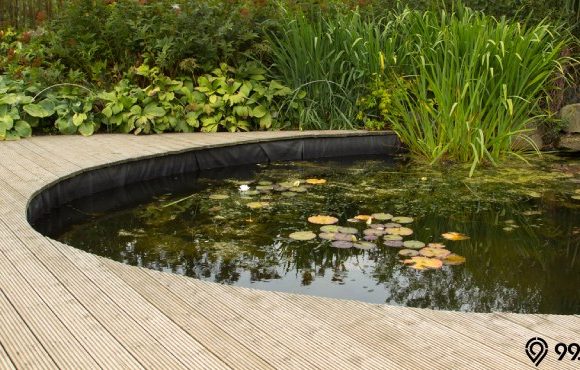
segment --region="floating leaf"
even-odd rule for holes
[[[404,247],[410,249],[420,249],[424,247],[425,247],[425,243],[415,240],[407,240],[409,241],[404,241]]]
[[[539,193],[534,191],[530,191],[525,194],[533,198],[540,198],[543,196]]]
[[[446,246],[444,244],[440,243],[428,243],[428,245],[427,246],[431,248],[446,248]]]
[[[354,247],[358,249],[367,250],[373,249],[377,247],[376,244],[370,242],[364,241],[360,241],[358,242],[353,244]]]
[[[334,225],[327,225],[320,227],[320,229],[321,232],[330,233],[338,233],[339,231],[340,226]]]
[[[270,181],[260,181],[259,180],[258,185],[263,186],[270,186],[274,184]]]
[[[229,195],[223,194],[211,194],[210,196],[209,194],[209,199],[216,200],[224,200],[229,198]]]
[[[413,234],[413,230],[409,228],[403,227],[396,227],[394,228],[386,228],[385,231],[386,233],[391,234],[404,236],[408,236]]]
[[[384,234],[384,240],[400,241],[404,239],[403,238],[401,235],[390,234],[386,234],[385,236]]]
[[[416,256],[410,259],[404,260],[403,263],[409,265],[409,267],[419,270],[432,269],[440,269],[443,265],[442,261],[438,259]]]
[[[405,257],[411,257],[418,256],[419,254],[419,252],[415,250],[409,249],[403,249],[398,252],[398,255]]]
[[[298,193],[289,191],[285,191],[281,193],[282,196],[289,197],[294,197],[298,195]]]
[[[350,218],[346,220],[348,221],[347,222],[354,223],[358,223],[361,221],[355,218]]]
[[[270,203],[266,202],[249,202],[251,203],[247,203],[246,206],[252,209],[258,209],[266,207],[270,205]]]
[[[358,215],[354,217],[356,219],[360,221],[365,221],[369,220],[372,216],[368,215]]]
[[[310,231],[300,231],[298,232],[294,232],[289,235],[290,238],[295,240],[302,241],[306,241],[311,240],[316,238],[316,234]]]
[[[377,220],[380,221],[385,221],[390,220],[394,217],[390,214],[386,213],[375,213],[371,215],[372,218]]]
[[[286,181],[288,182],[282,182],[278,184],[280,187],[288,189],[289,188],[294,187],[294,186],[293,182],[292,182]]]
[[[465,257],[455,254],[450,254],[450,255],[446,257],[443,261],[444,264],[447,265],[458,265],[462,264],[466,261]]]
[[[336,241],[337,240],[346,241],[352,242],[356,242],[358,240],[356,236],[351,234],[336,233],[334,237]]]
[[[414,219],[410,217],[399,216],[397,217],[392,217],[392,219],[391,219],[394,223],[405,224],[411,223],[415,220]]]
[[[385,233],[383,230],[375,229],[365,229],[363,232],[364,235],[368,235],[381,236]]]
[[[369,241],[376,241],[378,238],[378,236],[374,235],[364,235],[363,238],[364,240]]]
[[[385,240],[384,243],[385,246],[389,247],[398,248],[402,248],[404,245],[402,241],[400,240]]]
[[[469,239],[470,238],[466,235],[461,233],[455,232],[450,232],[442,234],[442,237],[448,240],[456,241],[465,240]]]
[[[307,192],[307,188],[306,188],[302,186],[296,186],[288,188],[288,192],[289,191],[297,193],[302,193]]]
[[[271,185],[258,185],[257,187],[256,185],[256,190],[261,191],[269,191],[273,190],[273,186]]]
[[[336,233],[333,233],[323,232],[318,235],[321,239],[333,241],[334,240],[336,240]]]
[[[580,195],[575,195],[571,196],[571,199],[578,200],[580,200]]]
[[[388,224],[384,224],[384,228],[398,228],[402,227],[402,225],[397,223],[386,223]]]
[[[425,257],[428,257],[441,259],[445,258],[451,254],[451,252],[446,249],[440,248],[427,247],[420,250],[419,254]]]
[[[338,219],[334,217],[330,216],[322,215],[318,215],[316,216],[312,216],[308,218],[309,222],[314,224],[327,225],[334,224],[338,222]]]
[[[359,231],[355,228],[351,227],[338,227],[338,231],[339,233],[348,234],[357,234],[358,232]]]
[[[335,241],[331,243],[331,246],[335,248],[346,249],[350,248],[354,245],[353,244],[352,242],[344,241]]]
[[[318,179],[310,178],[312,179],[307,179],[306,182],[308,184],[317,185],[321,185],[326,183],[328,181],[324,179]]]
[[[368,225],[369,227],[373,229],[384,230],[385,228],[383,224],[373,224],[375,223]]]

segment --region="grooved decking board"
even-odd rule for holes
[[[17,142],[0,142],[0,369],[25,368],[65,368],[69,369],[114,368],[269,369],[363,369],[466,368],[517,369],[534,367],[524,354],[526,340],[534,336],[544,337],[550,344],[580,341],[580,316],[530,315],[497,313],[477,314],[425,310],[255,290],[208,283],[184,277],[125,265],[86,253],[42,236],[31,228],[26,220],[26,204],[31,196],[55,180],[93,167],[204,148],[296,137],[322,137],[366,134],[338,132],[269,132],[201,134],[169,134],[145,136],[102,134],[87,138],[71,136],[37,137]],[[551,352],[540,365],[544,368],[578,368],[574,362],[559,361]]]

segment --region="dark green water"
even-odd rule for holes
[[[220,283],[271,290],[426,308],[480,312],[499,311],[571,314],[580,314],[580,201],[572,198],[580,187],[580,162],[553,159],[528,166],[522,163],[496,170],[481,171],[472,179],[465,179],[467,169],[454,167],[439,169],[407,164],[400,160],[359,159],[347,161],[297,162],[253,166],[236,175],[231,171],[221,172],[221,180],[210,173],[174,180],[174,189],[165,187],[162,192],[127,209],[91,217],[84,222],[69,227],[58,239],[78,248],[122,262]],[[307,218],[319,214],[335,216],[340,219],[339,225],[357,227],[359,240],[367,224],[346,222],[357,214],[371,214],[380,212],[415,218],[409,226],[415,234],[404,238],[427,242],[443,242],[450,251],[466,258],[465,264],[433,270],[418,271],[403,264],[396,248],[383,246],[382,236],[376,242],[377,248],[369,250],[333,248],[330,243],[319,238],[309,241],[293,241],[287,237],[296,230],[319,232],[320,226],[308,223]],[[327,184],[307,186],[306,192],[296,193],[263,190],[254,195],[259,182],[292,182],[309,178],[327,179]],[[446,241],[440,235],[450,231],[462,232],[471,238],[463,241]],[[81,213],[89,212],[82,206],[91,200],[67,206]],[[246,204],[257,201],[269,203],[263,208],[251,209]],[[228,195],[227,200],[209,199],[212,194]],[[251,193],[238,191],[241,184],[249,184]]]

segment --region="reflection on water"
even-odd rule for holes
[[[473,179],[465,179],[466,169],[454,167],[435,169],[393,160],[354,159],[339,161],[281,163],[243,168],[237,173],[231,170],[197,174],[146,185],[148,190],[122,200],[131,207],[101,214],[105,198],[133,193],[131,188],[106,193],[68,205],[51,216],[45,226],[68,244],[122,262],[226,284],[406,306],[479,312],[502,311],[533,313],[580,314],[580,201],[571,198],[580,186],[579,162],[552,160],[534,165],[485,170]],[[467,257],[464,266],[445,266],[439,270],[416,271],[402,264],[395,248],[385,247],[379,239],[378,248],[368,251],[332,248],[329,242],[318,239],[304,242],[290,240],[287,235],[298,230],[318,231],[320,227],[307,222],[309,216],[323,214],[338,216],[341,225],[358,227],[360,237],[366,224],[348,224],[346,220],[356,215],[378,212],[414,217],[412,239],[428,242],[444,242],[452,252]],[[270,184],[307,178],[326,178],[327,184],[308,187],[306,192],[293,194],[267,189]],[[468,234],[471,239],[463,241],[445,241],[439,236],[448,230]],[[83,218],[83,222],[61,231],[63,214],[72,219]],[[269,203],[265,208],[251,209],[245,205],[253,200]],[[249,182],[250,192],[239,192],[238,187]],[[212,194],[229,195],[228,199],[209,199]]]

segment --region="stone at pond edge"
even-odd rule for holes
[[[566,124],[564,131],[570,133],[580,133],[580,103],[572,104],[564,106],[560,111],[560,115],[562,119]]]

